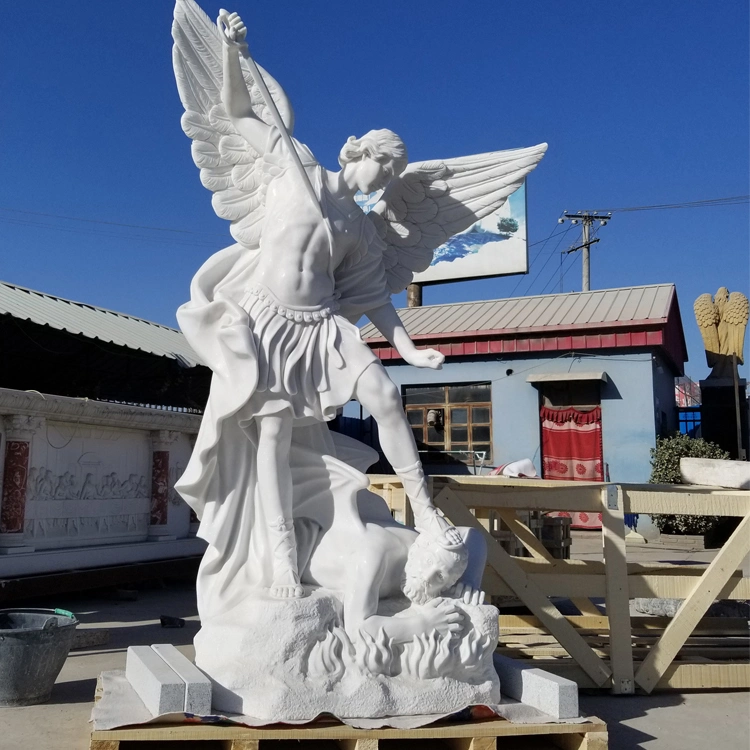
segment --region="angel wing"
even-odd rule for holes
[[[176,0],[172,32],[173,40],[173,65],[179,93],[185,112],[181,119],[182,129],[193,141],[191,152],[203,185],[213,192],[212,205],[218,216],[231,221],[230,231],[235,240],[246,247],[258,247],[264,212],[265,186],[286,167],[279,157],[258,154],[236,131],[228,118],[221,99],[222,77],[222,39],[216,26],[193,0]],[[288,99],[279,84],[264,70],[259,69],[290,135],[293,127],[293,112]],[[250,93],[253,110],[257,117],[267,124],[272,124],[271,116],[244,60],[242,60],[243,74]]]
[[[728,355],[736,354],[738,363],[744,364],[743,353],[745,332],[750,314],[750,304],[746,295],[740,292],[731,292],[724,308],[722,318],[722,322],[727,324],[728,330],[727,343]]]
[[[380,200],[367,215],[374,222],[379,236],[387,244],[383,254],[389,288],[392,293],[401,292],[412,280],[413,274],[424,270],[431,264],[434,250],[452,236],[468,228],[474,223],[500,208],[511,194],[519,188],[527,174],[535,168],[547,150],[547,143],[528,148],[493,152],[472,156],[410,164],[398,179],[391,181]]]
[[[694,314],[703,339],[707,363],[709,367],[713,367],[716,363],[716,357],[720,352],[720,346],[717,326],[719,322],[719,312],[712,298],[711,294],[706,293],[699,296],[694,303]]]

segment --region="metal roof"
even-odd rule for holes
[[[666,322],[675,293],[674,284],[653,285],[561,294],[544,295],[496,300],[426,306],[400,309],[399,314],[410,336],[436,336],[454,333],[483,332],[516,332],[555,328],[560,329],[595,328],[599,329],[637,323]],[[375,326],[368,322],[361,330],[362,339],[383,339]]]
[[[180,331],[163,325],[91,305],[69,300],[0,281],[0,315],[7,315],[83,336],[174,359],[189,367],[202,364]]]

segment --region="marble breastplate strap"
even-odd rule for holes
[[[241,306],[246,310],[257,303],[269,308],[280,316],[298,323],[313,323],[330,317],[340,308],[335,296],[324,300],[320,304],[312,306],[293,305],[279,301],[270,290],[261,284],[254,284],[243,299]]]

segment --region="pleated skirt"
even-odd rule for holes
[[[337,411],[352,398],[357,381],[366,368],[380,360],[361,339],[359,329],[337,314],[338,304],[332,299],[313,307],[292,306],[279,302],[270,291],[261,286],[254,286],[241,304],[249,315],[258,367],[258,382],[255,391],[238,416],[241,422],[289,409],[297,420],[333,420]]]

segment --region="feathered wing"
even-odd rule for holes
[[[714,367],[717,361],[716,357],[720,352],[720,347],[718,331],[719,313],[717,308],[712,298],[711,294],[706,293],[699,296],[694,303],[694,310],[695,318],[703,339],[707,363],[709,367]]]
[[[467,229],[474,223],[500,208],[511,194],[519,188],[528,174],[535,168],[547,150],[547,143],[528,148],[494,152],[471,156],[410,164],[400,177],[391,182],[378,203],[368,215],[386,246],[382,251],[390,293],[402,291],[412,280],[414,273],[424,271],[431,263],[434,250],[452,236]]]
[[[235,131],[221,102],[222,74],[222,42],[218,28],[193,0],[176,0],[172,32],[173,40],[173,65],[179,93],[185,112],[181,120],[182,129],[193,140],[192,157],[199,169],[202,184],[213,193],[212,204],[217,215],[232,222],[230,230],[235,240],[246,247],[254,248],[258,246],[264,211],[265,185],[287,165],[278,156],[260,155]],[[287,97],[277,82],[264,69],[259,69],[289,132],[293,126],[293,113]],[[254,112],[258,118],[271,126],[272,119],[244,59],[242,65]]]
[[[728,325],[728,355],[736,354],[739,364],[744,364],[743,353],[745,333],[750,313],[750,304],[746,295],[740,292],[731,292],[723,312],[722,319]]]

